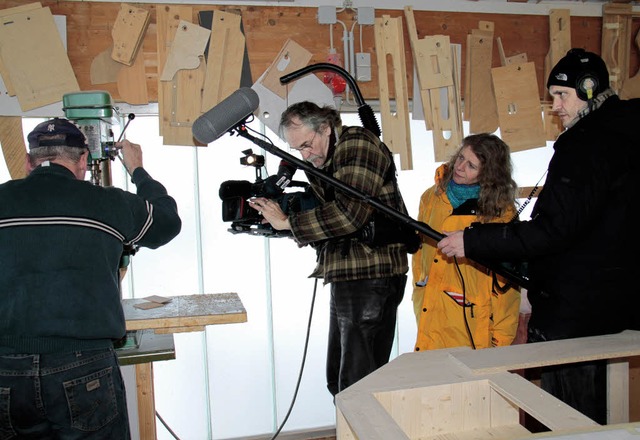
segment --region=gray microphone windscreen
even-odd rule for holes
[[[192,125],[192,134],[195,139],[204,144],[211,143],[223,135],[245,119],[257,109],[259,104],[259,98],[256,92],[250,87],[242,87],[234,92],[212,108],[197,118]]]

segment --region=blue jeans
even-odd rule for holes
[[[62,439],[66,440],[85,439],[107,439],[111,440],[130,439],[129,425],[124,385],[115,351],[111,348],[69,353],[0,355],[0,440],[17,439]]]

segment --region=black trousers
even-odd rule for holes
[[[544,367],[540,368],[540,386],[544,390],[601,425],[607,425],[607,400],[606,396],[607,384],[606,367],[608,363],[604,360],[585,362]],[[535,328],[529,328],[529,333],[528,343],[552,340]]]
[[[407,278],[406,274],[385,278],[331,283],[330,316],[326,372],[328,390],[333,396],[388,362],[395,335],[397,308],[403,297]]]

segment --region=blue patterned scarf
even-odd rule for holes
[[[454,208],[457,208],[467,200],[479,197],[480,189],[480,185],[478,184],[466,185],[462,184],[458,184],[451,180],[447,187],[446,193],[449,200]]]

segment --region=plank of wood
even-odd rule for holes
[[[236,293],[223,293],[219,294],[206,294],[177,296],[171,297],[171,301],[158,308],[143,310],[133,306],[147,301],[143,299],[126,299],[122,301],[127,330],[179,328],[190,328],[194,331],[199,331],[203,326],[217,324],[245,322],[247,318],[245,309]]]
[[[28,4],[17,6],[0,10],[0,17],[6,17],[14,14],[29,11],[43,7],[40,2],[37,2]],[[14,88],[8,71],[5,67],[2,60],[1,51],[0,52],[0,74],[6,87],[8,96],[16,96],[15,88]]]
[[[358,395],[353,396],[348,395],[344,396],[340,401],[336,401],[337,424],[336,429],[336,434],[338,439],[385,440],[409,440],[410,438],[395,422],[387,410],[383,407],[378,399],[373,394],[368,396]],[[358,432],[358,436],[354,436],[353,432]]]
[[[434,48],[432,58],[440,69],[450,72],[451,84],[443,87],[429,89],[433,124],[434,157],[436,161],[446,161],[462,143],[463,137],[463,131],[461,109],[461,105],[458,92],[459,88],[455,50],[449,42],[449,36],[435,36],[426,38]],[[435,48],[444,48],[444,52],[437,50]],[[443,55],[448,52],[448,56]]]
[[[465,118],[469,120],[469,129],[471,133],[487,132],[492,133],[497,130],[499,123],[491,74],[493,38],[483,34],[476,33],[469,35],[467,48],[469,60],[467,67],[469,77],[469,102],[465,101],[465,110],[468,114]]]
[[[0,144],[7,168],[12,179],[19,179],[26,176],[25,159],[27,152],[25,144],[22,123],[22,118],[18,116],[0,116]]]
[[[59,101],[65,93],[81,91],[49,8],[40,8],[5,17],[0,24],[0,50],[4,64],[13,85],[22,111],[26,111]]]
[[[138,51],[135,56],[135,60],[131,66],[122,65],[117,75],[117,82],[118,92],[121,100],[133,105],[143,105],[149,103],[148,89],[146,79],[144,57],[143,51]]]
[[[174,123],[176,117],[173,113],[179,94],[187,97],[188,91],[179,90],[179,86],[188,82],[189,71],[179,70],[170,81],[161,81],[158,75],[158,103],[160,122],[160,133],[163,137],[163,145],[178,145],[191,146],[195,145],[190,126],[181,126]],[[193,15],[193,10],[191,6],[175,5],[161,5],[156,11],[157,46],[158,66],[164,66],[166,62],[171,46],[181,21],[190,21]],[[197,96],[201,96],[200,83]]]
[[[627,330],[617,334],[545,342],[544,344],[526,344],[511,346],[506,350],[501,347],[496,347],[486,351],[479,351],[474,355],[469,351],[453,352],[452,356],[469,368],[476,374],[488,373],[508,370],[509,371],[540,366],[544,366],[611,358],[624,358],[640,355],[640,331]]]
[[[375,44],[378,70],[383,140],[391,151],[400,155],[401,163],[401,169],[405,170],[412,169],[412,161],[411,142],[409,124],[408,95],[404,41],[401,17],[392,18],[388,14],[375,19],[374,31],[375,35]],[[390,73],[392,77],[394,96],[396,105],[395,112],[391,111],[390,101],[391,97],[389,82]],[[387,63],[391,64],[390,69]]]
[[[637,73],[633,76],[623,81],[621,89],[619,94],[622,99],[640,98],[640,68]],[[635,40],[636,48],[640,50],[640,29],[636,35]]]
[[[205,112],[212,108],[240,87],[245,49],[245,37],[241,30],[241,16],[236,14],[217,10],[213,15],[207,60],[207,66],[202,95],[201,111]]]
[[[509,146],[512,152],[521,151],[534,148],[546,146],[546,137],[541,112],[540,102],[536,85],[536,75],[534,62],[520,64],[514,64],[506,66],[498,67],[492,69],[493,86],[499,119],[501,137]]]
[[[448,36],[442,35],[428,36],[419,40],[412,7],[406,5],[404,9],[413,56],[415,69],[417,73],[423,112],[427,130],[431,130],[434,143],[434,155],[436,161],[444,161],[460,144],[463,136],[462,125],[461,104],[459,95],[460,85],[457,79],[457,69],[454,61],[457,57]]]
[[[528,434],[530,434],[528,430],[520,425],[512,425],[508,426],[502,426],[471,430],[445,434],[421,438],[420,440],[477,440],[481,439],[502,440],[506,440],[519,439],[524,437]],[[511,2],[516,0],[507,0]]]
[[[501,66],[504,66],[512,64],[519,64],[527,62],[527,57],[526,53],[522,53],[507,57],[504,51],[501,38],[497,36],[496,41],[497,45],[501,62]]]
[[[204,50],[207,44],[211,31],[200,26],[194,24],[185,20],[181,20],[176,30],[175,37],[173,41],[160,77],[161,81],[171,81],[178,70],[193,70],[199,67],[204,57]]]
[[[564,404],[557,398],[543,391],[537,386],[515,373],[502,373],[491,376],[490,380],[492,388],[547,427],[552,430],[563,430],[601,426],[578,411]]]
[[[567,51],[572,48],[571,41],[571,31],[570,10],[566,9],[551,9],[549,12],[549,31],[550,45],[549,50],[545,58],[544,73],[545,82],[548,77],[550,72],[560,59],[566,55]]]
[[[603,7],[601,51],[601,56],[607,66],[609,73],[610,86],[614,91],[618,92],[623,83],[629,76],[629,66],[631,38],[632,15],[633,13],[631,4],[621,4],[605,3]]]
[[[202,113],[201,108],[202,90],[206,74],[206,64],[202,56],[200,64],[196,69],[181,71],[182,75],[177,76],[177,85],[172,97],[172,114],[171,125],[174,126],[188,129],[187,137],[192,136],[190,132],[192,126],[195,121]],[[192,140],[190,145],[194,144]]]
[[[426,56],[423,51],[424,40],[419,39],[412,6],[404,6],[405,19],[407,23],[407,30],[412,51],[414,67],[417,73],[418,79],[418,88],[419,86],[423,113],[425,120],[425,127],[428,131],[433,129],[433,121],[431,109],[430,95],[426,86],[428,79],[428,75],[426,70],[427,62]],[[414,88],[417,86],[414,83]]]
[[[124,66],[124,65],[114,60],[111,56],[112,48],[111,47],[98,54],[92,61],[90,70],[91,84],[93,85],[97,85],[117,82],[120,71]]]
[[[629,396],[630,392],[629,385],[629,359],[624,359],[620,360],[607,362],[607,424],[612,424],[627,423],[630,421],[629,404]]]
[[[307,65],[312,57],[312,53],[310,52],[301,45],[292,39],[288,39],[283,46],[279,53],[265,72],[260,83],[265,87],[283,99],[286,99],[287,88],[279,82],[281,77],[295,71]]]
[[[136,382],[136,388],[138,407],[139,432],[141,439],[156,439],[155,408],[153,373],[153,362],[135,364]]]
[[[146,9],[126,3],[122,3],[112,30],[113,46],[111,56],[114,60],[126,65],[130,66],[134,63],[150,19],[150,12]]]

